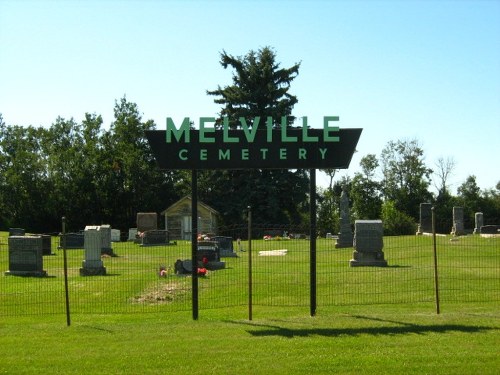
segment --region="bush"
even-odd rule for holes
[[[384,230],[384,235],[404,235],[415,234],[417,225],[411,217],[403,212],[396,209],[395,205],[393,201],[385,201],[382,206],[382,218]]]

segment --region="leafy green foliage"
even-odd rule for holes
[[[386,201],[392,201],[397,209],[405,213],[416,220],[419,218],[419,203],[431,201],[432,197],[428,189],[430,182],[430,177],[432,170],[426,167],[424,161],[424,153],[417,140],[405,141],[390,141],[382,151],[381,156],[381,165],[384,178],[382,182],[382,190]]]
[[[0,228],[5,229],[12,226],[22,227],[32,232],[51,232],[61,230],[61,216],[66,216],[69,230],[82,230],[85,225],[107,223],[124,230],[135,225],[135,214],[141,211],[160,211],[180,198],[173,188],[178,178],[175,172],[163,172],[158,169],[144,134],[144,130],[155,129],[152,121],[142,122],[137,106],[123,98],[115,106],[115,120],[108,131],[102,130],[102,117],[94,114],[86,114],[82,122],[78,123],[73,119],[68,120],[58,117],[49,129],[29,127],[7,126],[0,118],[0,200],[1,216]]]
[[[407,235],[416,233],[417,226],[413,219],[408,215],[403,212],[398,210],[395,203],[391,201],[385,201],[382,206],[382,217],[384,232],[385,235],[399,235],[403,234]]]

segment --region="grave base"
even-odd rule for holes
[[[224,269],[225,267],[225,262],[221,261],[210,261],[205,265],[204,266],[203,262],[198,262],[198,267],[201,268],[203,267],[207,269],[208,270],[217,270]]]
[[[384,254],[382,251],[374,252],[365,252],[353,251],[353,258],[349,262],[350,267],[365,266],[373,266],[384,267],[388,265],[386,260],[384,258]]]
[[[80,276],[99,276],[106,275],[106,267],[90,268],[82,268],[84,267],[80,268]]]
[[[111,257],[116,257],[116,254],[114,253],[112,248],[101,248],[101,255],[107,255]]]
[[[41,271],[9,271],[11,270],[5,272],[6,277],[7,276],[18,276],[37,277],[45,277],[47,276],[47,272],[43,270]]]
[[[344,248],[353,247],[353,242],[351,237],[351,241],[341,241],[341,239],[339,238],[336,243],[335,246],[335,248]]]
[[[352,267],[363,266],[370,266],[385,267],[389,264],[386,263],[388,262],[384,260],[382,261],[358,261],[353,259],[349,261],[349,265]]]
[[[139,243],[139,246],[141,247],[145,247],[162,246],[168,246],[173,244],[169,242],[162,242],[160,243]]]
[[[220,252],[220,256],[223,257],[238,257],[237,253],[236,253],[232,251],[227,251],[221,250]]]
[[[192,271],[192,264],[191,260],[178,260],[175,265],[175,270],[177,274],[190,274]],[[202,261],[198,262],[198,268],[205,268],[212,271],[217,270],[224,269],[225,267],[225,262],[219,261],[211,261],[204,265]]]

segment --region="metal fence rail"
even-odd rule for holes
[[[190,274],[176,275],[175,261],[191,259],[191,246],[189,241],[178,241],[167,246],[145,246],[132,242],[112,242],[113,256],[104,254],[101,259],[106,269],[106,276],[80,276],[80,269],[85,256],[83,249],[67,249],[69,303],[72,314],[120,314],[176,311],[190,311],[192,302]],[[316,259],[317,307],[342,305],[397,304],[435,303],[434,279],[433,236],[411,236],[383,237],[384,251],[387,267],[349,267],[354,248],[335,248],[335,238],[317,238]],[[252,238],[252,304],[265,306],[310,306],[310,244],[303,228],[287,228],[271,226],[254,226],[259,238]],[[438,260],[440,298],[443,304],[500,301],[500,237],[472,235],[456,237],[440,235],[436,237]],[[60,238],[54,234],[51,239],[52,255],[43,256],[43,269],[47,271],[47,277],[27,277],[6,275],[9,268],[8,234],[0,235],[0,316],[65,314],[65,294],[63,252],[59,247]],[[246,225],[230,228],[221,228],[221,232],[232,238],[235,256],[223,258],[225,269],[210,271],[199,279],[199,309],[208,309],[247,305],[249,300],[249,257]]]

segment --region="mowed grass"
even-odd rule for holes
[[[434,278],[431,237],[384,237],[384,252],[389,266],[384,268],[348,267],[353,249],[334,249],[332,240],[318,239],[317,270],[317,310],[314,318],[309,315],[309,241],[253,241],[253,319],[249,321],[248,296],[248,251],[238,252],[239,258],[225,258],[227,269],[212,272],[200,280],[200,309],[198,321],[191,318],[191,278],[172,274],[165,278],[158,277],[159,265],[172,266],[177,259],[187,259],[191,253],[188,242],[166,247],[141,247],[128,243],[112,244],[118,257],[102,259],[109,275],[83,278],[79,274],[84,250],[68,250],[71,326],[67,327],[64,312],[64,282],[61,252],[54,237],[53,250],[56,255],[44,257],[44,267],[50,277],[37,279],[0,275],[0,373],[16,374],[46,372],[61,374],[157,374],[161,373],[230,374],[292,374],[296,373],[385,374],[499,374],[500,314],[500,245],[498,240],[468,236],[451,242],[449,237],[438,237],[438,257],[442,314],[435,313]],[[0,240],[0,268],[8,270],[7,240],[4,235]],[[261,257],[258,251],[288,249],[287,255],[280,257]]]

